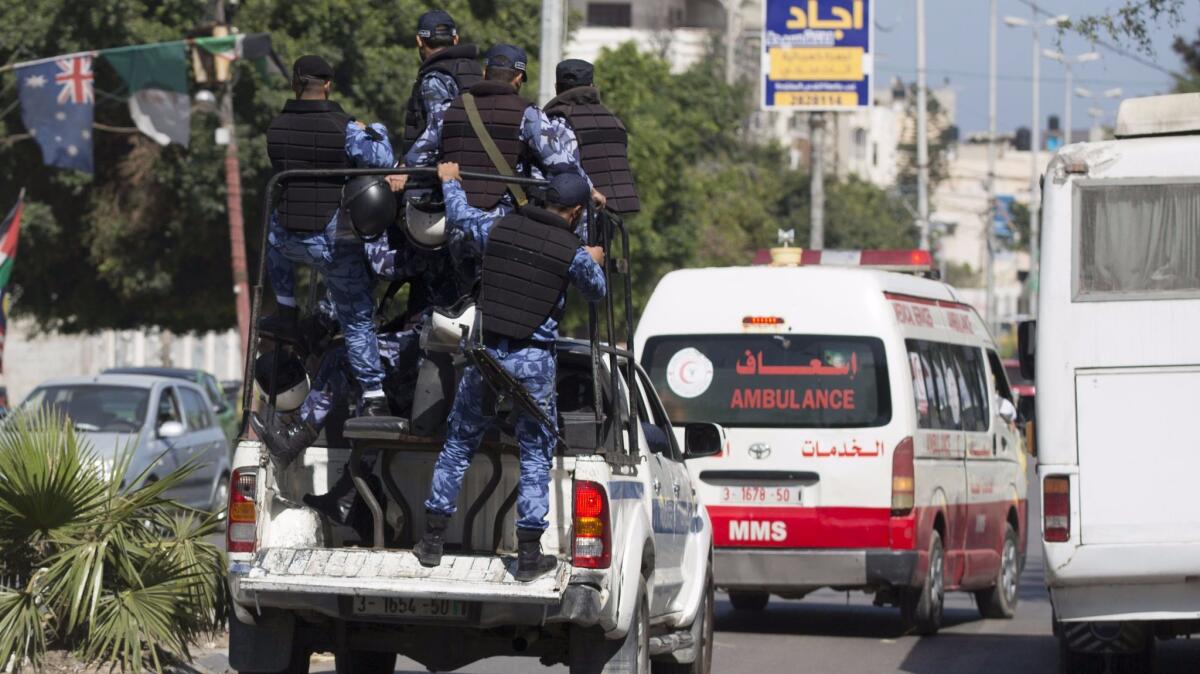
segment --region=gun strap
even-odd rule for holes
[[[485,126],[480,115],[473,95],[468,92],[463,94],[464,108],[471,126],[484,149],[499,174],[506,177],[514,177],[514,173]],[[518,207],[523,207],[528,201],[526,194],[520,185],[513,183],[507,183],[507,187],[516,200]]]

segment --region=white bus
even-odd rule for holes
[[[929,256],[923,251],[804,252],[801,265],[681,270],[666,275],[655,290],[639,323],[636,348],[677,430],[691,423],[716,422],[726,429],[727,445],[723,455],[688,461],[713,524],[715,584],[728,590],[735,609],[763,609],[772,594],[795,599],[821,587],[873,591],[879,604],[897,605],[912,628],[931,634],[941,625],[944,591],[973,591],[983,615],[1010,618],[1017,602],[1017,583],[1026,548],[1026,462],[1005,371],[984,323],[948,284],[882,269],[929,270]]]
[[[1200,94],[1125,100],[1118,115],[1117,140],[1067,146],[1051,161],[1044,179],[1041,281],[1037,323],[1022,325],[1021,357],[1028,372],[1036,355],[1038,473],[1043,485],[1046,576],[1067,671],[1093,671],[1103,658],[1129,661],[1118,672],[1150,667],[1155,638],[1200,632],[1200,506],[1196,488],[1200,467],[1200,446],[1194,422],[1200,415],[1200,134]]]

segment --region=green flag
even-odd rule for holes
[[[191,102],[188,93],[187,66],[187,51],[184,41],[124,47],[100,51],[100,55],[106,59],[130,89],[130,114],[139,130],[161,144],[175,143],[187,146],[190,139],[190,116]]]

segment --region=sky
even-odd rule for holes
[[[965,135],[987,129],[989,33],[988,0],[926,0],[928,81],[932,88],[949,83],[957,93],[956,122]],[[1031,7],[1020,0],[998,0],[998,130],[1003,133],[1030,124],[1032,112],[1032,29],[1004,26],[1003,16],[1032,17]],[[916,74],[915,0],[876,0],[876,76],[881,84],[896,76],[914,82]],[[1167,74],[1096,45],[1102,60],[1074,66],[1075,87],[1086,87],[1096,93],[1120,86],[1126,97],[1169,92],[1173,82]],[[1172,27],[1164,23],[1153,31],[1155,53],[1142,55],[1131,42],[1119,43],[1103,34],[1102,39],[1168,71],[1180,70],[1181,62],[1171,48],[1175,34],[1194,40],[1200,27],[1200,14],[1193,0],[1187,0],[1183,24]],[[1049,114],[1063,115],[1065,83],[1062,64],[1043,57],[1041,61],[1041,116],[1044,121]],[[1050,13],[1079,17],[1122,6],[1121,0],[1038,0],[1038,7]],[[1042,33],[1042,46],[1072,55],[1093,50],[1087,41],[1074,33],[1063,36],[1060,47],[1057,29],[1047,27]],[[1087,110],[1097,103],[1076,97],[1073,104],[1074,129],[1083,129],[1091,125]],[[1117,100],[1102,100],[1099,106],[1107,111],[1104,123],[1113,124]]]

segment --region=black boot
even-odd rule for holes
[[[419,542],[413,547],[413,553],[422,565],[428,567],[435,567],[440,565],[443,552],[444,536],[449,520],[448,515],[426,511],[426,524],[424,534]]]
[[[337,524],[346,524],[348,520],[347,514],[342,512],[340,501],[354,488],[353,481],[347,468],[335,483],[330,488],[327,493],[320,495],[306,494],[302,499],[304,503]]]
[[[275,461],[278,468],[283,469],[288,465],[315,441],[319,432],[313,425],[301,420],[285,423],[275,416],[265,421],[256,412],[251,414],[251,425],[255,432],[266,445]]]
[[[362,398],[362,410],[359,416],[366,417],[382,417],[393,416],[386,396],[373,396]]]
[[[279,304],[276,313],[260,317],[258,324],[258,331],[265,337],[284,341],[295,342],[299,341],[298,316],[298,307]]]
[[[540,542],[543,530],[517,528],[518,551],[517,568],[514,574],[515,579],[521,582],[531,582],[546,573],[557,568],[558,561],[554,556],[542,554]]]

